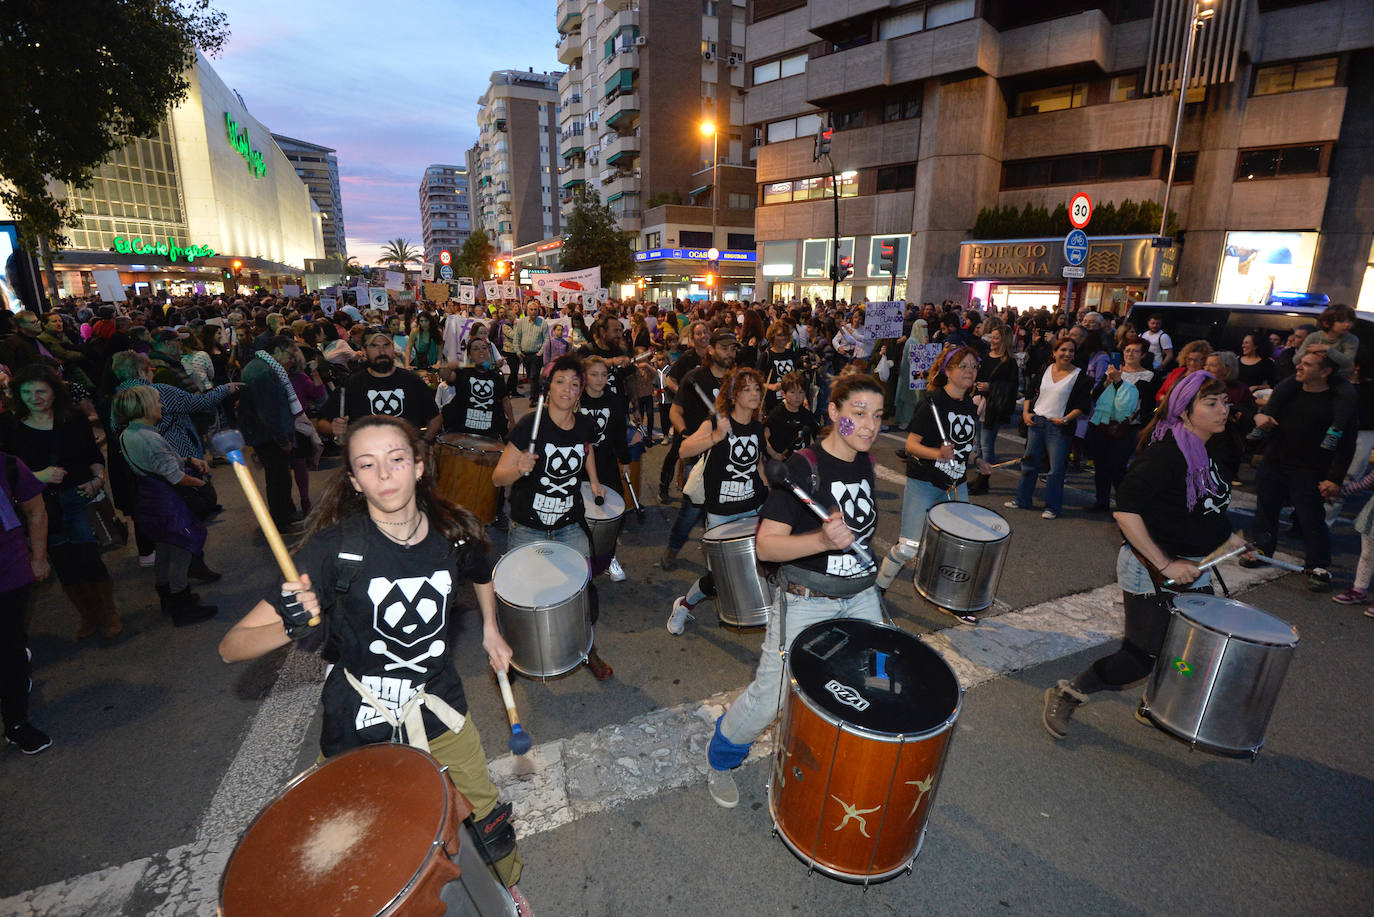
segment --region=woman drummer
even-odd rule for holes
[[[916,556],[927,513],[937,503],[951,500],[968,502],[968,486],[965,479],[967,465],[975,461],[980,475],[990,475],[991,469],[979,454],[977,408],[971,394],[978,375],[979,358],[970,346],[950,344],[944,348],[929,371],[927,392],[919,401],[906,430],[907,478],[903,502],[900,538],[882,561],[877,583],[880,590],[886,590],[907,562]]]
[[[507,551],[538,541],[554,541],[571,546],[584,558],[590,557],[590,542],[580,484],[585,477],[594,496],[604,498],[606,492],[592,458],[594,434],[590,420],[577,414],[577,405],[584,386],[583,363],[575,356],[565,355],[553,363],[549,373],[543,412],[527,414],[513,426],[492,478],[494,486],[510,488],[510,523],[507,541]],[[593,645],[588,654],[588,666],[600,681],[614,674]],[[587,585],[593,625],[598,618],[598,604],[595,584]]]
[[[324,683],[321,752],[325,759],[363,745],[400,739],[435,756],[474,809],[474,816],[496,870],[519,906],[529,908],[516,886],[522,869],[507,804],[501,805],[486,768],[486,757],[451,656],[460,627],[456,597],[460,581],[471,582],[482,617],[482,644],[495,671],[506,671],[512,654],[496,623],[491,560],[483,527],[470,512],[439,500],[426,467],[426,447],[416,430],[403,419],[370,414],[353,422],[343,440],[346,466],[336,475],[312,516],[297,562],[300,580],[281,584],[280,594],[257,604],[223,639],[218,650],[226,663],[254,659],[295,640],[334,663]]]
[[[759,371],[748,367],[736,367],[722,379],[715,406],[716,412],[681,444],[680,453],[683,459],[690,459],[705,452],[704,487],[707,530],[733,521],[756,516],[768,493],[763,474],[766,457],[762,412],[764,377]],[[680,635],[695,606],[704,599],[716,596],[716,584],[710,571],[695,582],[687,594],[675,600],[666,627],[671,634]]]
[[[620,468],[630,465],[630,454],[626,434],[628,402],[624,394],[609,388],[610,368],[605,358],[598,356],[590,356],[582,359],[586,386],[578,402],[577,413],[592,425],[592,452],[598,479],[620,495],[624,494]],[[609,559],[603,556],[591,558],[593,575],[606,570],[613,581],[621,582],[627,577],[613,553]]]
[[[1073,712],[1095,692],[1106,689],[1119,690],[1150,675],[1163,644],[1171,612],[1169,597],[1162,584],[1170,580],[1193,591],[1212,592],[1209,572],[1198,569],[1202,558],[1242,546],[1245,539],[1232,531],[1227,517],[1230,484],[1209,451],[1225,428],[1229,411],[1225,383],[1200,370],[1181,377],[1141,435],[1141,452],[1118,489],[1116,520],[1125,538],[1117,558],[1117,579],[1123,593],[1126,632],[1119,650],[1096,661],[1071,681],[1061,680],[1046,691],[1041,721],[1055,739],[1064,739]],[[1138,708],[1137,718],[1147,722]]]

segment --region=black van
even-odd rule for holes
[[[1140,334],[1148,329],[1148,318],[1156,313],[1161,316],[1163,329],[1171,338],[1175,355],[1187,342],[1205,338],[1215,350],[1227,350],[1240,354],[1243,335],[1257,328],[1267,335],[1270,331],[1278,331],[1285,340],[1294,329],[1305,326],[1315,329],[1323,307],[1244,304],[1226,304],[1206,302],[1136,302],[1126,316]],[[1361,348],[1374,347],[1374,314],[1358,312],[1354,332],[1360,340]]]

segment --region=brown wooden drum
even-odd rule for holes
[[[449,901],[464,901],[458,913],[497,914],[515,913],[509,895],[469,848],[474,844],[459,831],[472,809],[431,756],[406,745],[380,744],[365,746],[337,756],[293,779],[255,819],[232,853],[220,883],[220,913],[226,917],[312,917],[325,914],[341,917],[439,917],[454,912]],[[496,902],[486,908],[471,909],[474,900]],[[460,886],[444,887],[456,879]]]
[[[922,844],[936,789],[963,696],[954,673],[938,654],[901,629],[853,619],[836,619],[818,623],[801,631],[792,643],[787,663],[788,682],[769,792],[769,806],[776,832],[791,851],[813,868],[840,880],[863,883],[886,880],[911,867]]]
[[[436,486],[439,496],[453,504],[467,508],[485,525],[494,521],[498,508],[498,490],[492,483],[492,477],[504,446],[499,440],[464,434],[441,434],[432,447],[435,462]]]

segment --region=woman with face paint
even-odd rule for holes
[[[968,502],[968,487],[965,477],[969,464],[975,464],[980,475],[990,474],[991,469],[979,453],[977,408],[972,398],[972,389],[977,379],[979,360],[976,352],[969,346],[952,344],[945,347],[930,370],[926,392],[919,400],[907,430],[905,449],[907,456],[907,477],[902,510],[901,536],[882,561],[877,583],[879,589],[886,591],[906,563],[917,556],[919,540],[928,510],[937,503],[951,500]]]
[[[831,511],[823,525],[787,488],[774,488],[760,511],[762,518],[756,538],[759,561],[779,564],[779,585],[754,680],[718,720],[708,750],[710,796],[719,806],[731,808],[739,804],[739,792],[731,771],[744,762],[752,744],[778,715],[782,673],[781,644],[812,624],[836,618],[854,618],[881,623],[881,607],[875,584],[877,569],[860,561],[849,549],[855,543],[866,549],[877,525],[874,464],[868,454],[880,431],[884,400],[883,384],[870,375],[852,374],[835,381],[827,408],[832,430],[816,447],[794,454],[786,463],[790,480]],[[836,493],[851,494],[837,508],[829,495]]]

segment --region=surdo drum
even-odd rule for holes
[[[404,744],[368,745],[336,756],[296,777],[257,815],[231,855],[220,881],[220,913],[226,917],[324,917],[441,917],[445,915],[515,915],[517,911],[509,894],[482,860],[466,820],[473,810],[432,756]]]
[[[586,519],[590,533],[591,554],[593,558],[608,558],[615,553],[618,539],[624,519],[625,507],[624,499],[608,486],[604,488],[604,503],[597,507],[590,483],[584,482],[581,487]]]
[[[921,849],[938,782],[961,705],[962,693],[954,673],[938,654],[901,629],[854,619],[835,619],[814,624],[797,634],[787,659],[787,687],[769,791],[769,806],[775,830],[789,849],[810,866],[834,878],[864,884],[889,879],[910,868]]]
[[[928,601],[937,606],[958,612],[974,612],[989,608],[993,603],[1009,548],[1010,526],[1002,516],[992,510],[973,503],[948,501],[936,504],[928,511],[920,542],[920,553],[915,580],[917,591]]]
[[[577,550],[567,545],[550,541],[541,541],[524,545],[504,555],[494,568],[493,577],[498,627],[513,652],[511,664],[519,673],[534,677],[550,677],[564,674],[585,662],[594,639],[587,588],[589,582],[588,563]]]
[[[504,447],[500,441],[479,436],[460,434],[443,434],[438,437],[432,447],[435,463],[436,489],[439,496],[450,503],[467,508],[486,526],[493,521],[497,513],[499,492],[492,482],[492,477]]]
[[[1190,592],[1172,597],[1173,610],[1163,645],[1143,699],[1146,715],[1164,730],[1195,747],[1232,756],[1256,756],[1263,745],[1266,729],[1299,637],[1296,628],[1277,617],[1232,599]]]
[[[717,591],[716,602],[719,619],[723,624],[736,627],[766,626],[775,591],[758,565],[756,549],[757,518],[747,518],[715,526],[704,532],[703,543],[708,569],[713,573]]]

